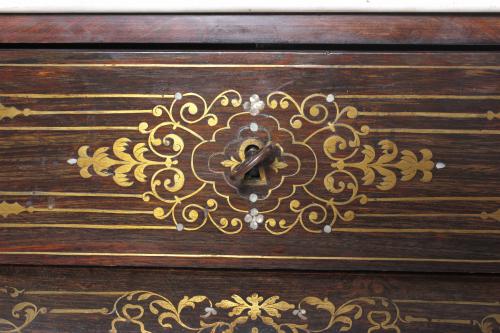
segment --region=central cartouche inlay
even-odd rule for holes
[[[420,173],[420,182],[431,182],[434,165],[431,150],[421,149],[418,155],[409,150],[400,150],[395,142],[387,139],[379,140],[378,147],[362,142],[371,133],[368,126],[356,127],[357,109],[350,105],[340,109],[333,95],[313,94],[299,102],[284,92],[273,92],[264,101],[254,94],[243,108],[241,95],[237,91],[229,90],[218,95],[209,103],[201,96],[195,93],[175,94],[169,105],[158,105],[151,112],[159,121],[152,125],[146,122],[139,123],[138,130],[145,139],[139,142],[128,137],[117,138],[111,147],[99,147],[94,150],[88,145],[79,147],[77,164],[82,177],[89,178],[94,176],[109,177],[119,186],[132,188],[147,187],[141,194],[142,200],[157,203],[152,216],[172,224],[176,230],[198,230],[208,223],[227,234],[240,233],[247,216],[252,230],[262,224],[269,233],[276,235],[287,233],[298,226],[311,233],[332,232],[336,220],[351,221],[355,219],[355,211],[346,207],[366,204],[369,198],[360,191],[364,186],[373,186],[382,191],[392,190],[399,181],[411,181]],[[246,148],[250,145],[260,146],[271,141],[280,149],[280,156],[260,170],[247,191],[241,191],[228,181],[231,171],[244,161]],[[253,208],[259,213],[254,216],[249,213]]]

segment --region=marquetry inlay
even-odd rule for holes
[[[355,208],[375,202],[406,201],[499,201],[499,197],[437,197],[379,198],[368,195],[371,189],[394,192],[400,182],[413,182],[422,188],[430,187],[438,165],[441,170],[445,163],[436,161],[431,150],[424,145],[416,151],[407,148],[391,134],[427,134],[498,135],[498,130],[429,128],[388,128],[368,126],[357,121],[363,117],[433,117],[455,119],[482,118],[486,121],[496,121],[500,115],[490,110],[482,113],[396,112],[359,112],[355,106],[338,104],[346,95],[314,93],[299,100],[284,92],[273,92],[262,98],[253,94],[246,102],[237,90],[226,90],[210,100],[197,93],[177,93],[157,95],[117,94],[83,94],[49,95],[35,94],[37,98],[163,98],[165,102],[150,109],[126,110],[93,110],[55,111],[21,110],[0,104],[0,120],[12,119],[18,116],[31,117],[84,114],[114,116],[137,113],[144,121],[120,126],[31,127],[13,126],[0,127],[0,131],[79,131],[130,132],[134,135],[118,135],[109,146],[98,146],[83,142],[68,160],[66,167],[80,172],[82,182],[92,182],[97,176],[108,180],[116,185],[115,193],[37,192],[37,195],[79,197],[131,198],[154,204],[153,209],[77,208],[37,207],[14,201],[3,200],[0,204],[0,215],[4,217],[26,213],[140,214],[165,222],[154,228],[193,232],[210,225],[226,234],[239,234],[248,223],[251,229],[261,228],[274,235],[281,235],[298,228],[311,233],[329,233],[348,229],[334,227],[338,221],[355,223],[358,216],[388,216],[392,214],[357,213]],[[260,168],[251,193],[242,193],[228,181],[231,172],[245,160],[245,147],[252,145],[262,149],[263,142],[272,140],[281,152],[266,169]],[[351,95],[352,99],[440,99],[478,99],[478,96],[439,95]],[[483,220],[499,221],[499,209],[460,214],[453,212],[437,215],[474,217]],[[1,196],[20,195],[31,192],[2,191]],[[132,187],[145,189],[133,193],[119,190]],[[373,134],[382,139],[367,142]],[[357,232],[357,228],[350,228],[349,232]],[[203,126],[203,131],[196,130],[197,126]],[[251,216],[252,209],[259,213]],[[138,141],[137,132],[143,137]]]
[[[241,331],[258,333],[261,326],[277,332],[313,333],[330,332],[353,332],[357,331],[376,332],[381,331],[404,332],[407,327],[418,325],[432,325],[438,327],[457,326],[479,329],[483,333],[489,333],[500,327],[500,313],[496,312],[500,302],[480,302],[456,300],[428,300],[394,299],[377,296],[358,297],[341,302],[335,301],[335,297],[306,296],[296,302],[292,302],[277,296],[264,296],[254,292],[247,295],[236,294],[214,300],[204,295],[185,296],[177,301],[159,293],[148,291],[70,291],[22,290],[11,287],[2,287],[0,291],[0,296],[6,297],[14,301],[11,309],[0,310],[0,333],[22,332],[29,327],[34,327],[41,316],[61,320],[62,316],[69,316],[74,320],[85,320],[85,316],[98,316],[107,321],[110,332],[119,333],[121,327],[133,325],[142,333],[154,332],[161,329],[179,332],[214,333],[232,333]],[[479,309],[471,312],[471,318],[437,318],[430,313],[428,305],[439,304],[444,307],[451,307],[459,305]],[[71,299],[84,296],[99,297],[99,303],[92,308],[73,308],[39,305],[32,300],[33,297],[43,298],[39,303],[47,302],[52,298],[67,301],[63,304],[71,304]],[[399,307],[405,304],[426,304],[419,313],[408,313]]]

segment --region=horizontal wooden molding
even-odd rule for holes
[[[222,14],[212,15],[168,15],[33,15],[19,14],[17,15],[2,15],[0,22],[0,43],[152,43],[241,44],[368,44],[455,45],[498,45],[500,41],[500,21],[497,15],[445,14],[438,15],[420,14],[409,15],[379,14],[356,14],[248,15],[242,14],[226,15]]]

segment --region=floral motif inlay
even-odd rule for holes
[[[419,175],[420,182],[431,182],[434,165],[431,151],[423,147],[418,154],[406,149],[401,150],[396,143],[388,139],[379,140],[378,147],[362,142],[371,130],[366,124],[356,128],[357,109],[352,106],[341,107],[325,94],[312,94],[300,102],[284,92],[275,92],[268,95],[264,103],[256,96],[251,97],[259,112],[251,112],[250,103],[244,110],[241,96],[237,91],[229,90],[220,94],[209,104],[198,94],[190,93],[178,96],[168,105],[157,105],[151,114],[167,119],[153,125],[142,121],[137,128],[147,139],[143,142],[136,142],[128,137],[117,138],[111,147],[97,147],[94,151],[88,144],[79,148],[77,162],[82,177],[91,178],[94,174],[103,177],[111,177],[116,184],[123,187],[131,187],[136,183],[147,183],[149,189],[142,193],[143,200],[159,202],[153,214],[156,218],[171,221],[180,230],[197,230],[209,222],[224,233],[232,234],[240,232],[244,224],[243,217],[253,206],[266,216],[263,226],[271,234],[284,234],[298,226],[311,233],[331,232],[337,220],[352,221],[357,214],[348,205],[366,204],[368,199],[361,189],[366,186],[373,186],[382,191],[392,190],[399,181],[411,181]],[[258,200],[248,200],[248,193],[242,192],[228,181],[230,174],[246,157],[237,147],[247,140],[258,140],[262,142],[273,141],[281,151],[281,156],[276,158],[267,170],[262,170],[262,185],[257,192],[252,191]],[[286,114],[288,124],[278,121],[278,114]],[[219,207],[229,208],[233,213],[226,217]],[[187,182],[195,185],[195,189],[186,189]],[[202,125],[206,129],[202,132],[194,127]],[[253,129],[242,124],[254,124]]]
[[[325,297],[305,296],[295,303],[284,300],[279,296],[265,296],[255,293],[245,296],[236,294],[215,302],[206,295],[184,296],[177,302],[156,292],[140,290],[120,293],[112,292],[99,292],[100,295],[118,295],[108,304],[101,303],[99,309],[71,309],[47,307],[41,307],[26,299],[26,291],[10,287],[0,287],[0,294],[15,302],[10,310],[12,319],[6,319],[0,310],[0,333],[22,333],[40,317],[55,314],[59,317],[64,314],[70,315],[74,321],[77,317],[91,314],[102,316],[109,319],[109,333],[120,333],[124,327],[130,328],[135,326],[140,333],[152,333],[160,330],[168,332],[223,333],[250,332],[259,332],[259,329],[271,332],[285,333],[357,332],[402,332],[402,326],[426,323],[465,325],[478,329],[483,333],[494,333],[500,326],[500,314],[490,312],[485,315],[477,314],[479,319],[458,320],[454,319],[434,319],[430,317],[417,316],[403,313],[399,306],[399,301],[384,297],[359,297],[337,303]],[[44,290],[41,294],[48,296],[53,294],[61,298],[61,293]],[[469,302],[469,306],[483,304],[480,302]],[[404,304],[414,300],[402,300]],[[499,303],[484,303],[490,306]],[[426,301],[415,300],[421,303]]]

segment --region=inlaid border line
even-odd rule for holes
[[[332,232],[357,233],[421,233],[432,233],[455,234],[491,234],[500,235],[500,230],[491,229],[489,230],[458,229],[448,229],[426,228],[367,228],[343,228],[337,227],[332,229]]]
[[[376,261],[399,262],[403,261],[414,262],[437,262],[460,263],[500,263],[500,259],[464,259],[442,258],[416,258],[390,257],[386,258],[380,257],[354,257],[320,256],[289,256],[267,255],[246,255],[224,254],[205,254],[183,253],[157,253],[105,252],[83,252],[29,251],[0,251],[0,255],[35,255],[58,256],[77,256],[128,257],[153,257],[176,258],[221,259],[219,258],[234,259],[252,259],[275,260],[290,260],[345,261]]]
[[[15,109],[17,114],[12,117],[8,115],[2,116],[2,110],[4,114],[8,113],[8,109],[13,109],[13,107],[8,107],[2,108],[2,105],[0,103],[0,119],[5,118],[13,118],[19,115],[24,117],[33,116],[59,115],[98,115],[129,114],[151,114],[153,113],[152,109],[140,109],[118,110],[56,110],[50,110],[45,111],[28,109]]]
[[[49,296],[108,296],[110,297],[121,296],[130,292],[131,291],[92,291],[58,290],[25,290],[21,293],[24,295]],[[500,301],[494,302],[475,301],[465,300],[432,300],[410,299],[393,299],[392,301],[395,303],[406,304],[437,304],[460,305],[483,306],[488,306],[495,307],[500,306]]]
[[[374,197],[368,197],[367,200],[369,202],[422,202],[443,201],[500,201],[500,197],[476,197],[460,196],[455,197]]]
[[[0,127],[0,131],[138,131],[140,127],[136,126],[86,126],[64,127],[38,126],[6,126],[4,127]]]
[[[176,229],[175,226],[155,225],[112,225],[90,224],[78,224],[44,223],[0,223],[0,228],[59,228],[82,229],[100,229],[119,230],[123,229],[150,230],[172,230]],[[433,229],[425,228],[413,229],[381,228],[334,228],[333,231],[349,233],[349,232],[356,233],[364,232],[365,233],[441,233],[464,234],[500,234],[500,230],[481,230],[459,229]]]
[[[500,135],[500,130],[480,130],[458,129],[421,129],[399,128],[380,128],[378,129],[370,128],[370,132],[375,133],[399,133],[422,134],[454,134],[477,135]],[[7,126],[5,127],[0,127],[0,131],[101,131],[114,130],[135,131],[139,130],[138,126],[94,126],[56,127],[46,126],[40,127],[32,126],[34,127],[27,126],[23,127],[15,126]]]
[[[59,291],[61,290],[56,291],[50,290],[46,291],[42,290],[27,290],[23,291],[23,295],[39,295],[37,296],[44,295],[56,296],[65,295],[76,295],[80,296],[84,295],[95,296],[121,296],[124,294],[128,293],[128,291],[122,291],[124,292],[116,291],[111,292],[109,291]]]
[[[424,322],[429,323],[450,324],[455,325],[474,325],[474,321],[473,320],[461,319],[450,319],[434,318],[416,317],[409,315],[408,315],[404,317],[404,319],[407,323],[420,323]]]
[[[468,70],[481,69],[500,70],[500,66],[492,65],[352,65],[354,64],[338,65],[310,64],[202,64],[198,63],[186,64],[162,63],[146,63],[142,64],[124,63],[0,63],[0,67],[90,67],[114,67],[118,68],[122,67],[137,68],[287,68],[310,69],[461,69]]]
[[[478,217],[485,218],[488,213],[484,212],[482,213],[366,213],[354,214],[358,217]]]
[[[491,306],[493,307],[500,306],[500,302],[492,302],[470,301],[466,301],[444,300],[425,300],[403,299],[394,299],[393,302],[401,304],[439,304],[460,305],[483,306]]]
[[[53,308],[48,311],[49,314],[63,314],[61,315],[70,314],[101,314],[105,315],[109,313],[109,309],[107,308],[101,308],[95,309],[97,308]]]
[[[459,100],[500,100],[500,95],[437,95],[427,94],[423,95],[419,94],[375,94],[371,95],[363,94],[336,94],[335,99],[429,99],[433,100],[437,99],[450,100],[454,99]],[[57,94],[35,93],[0,93],[0,97],[9,98],[51,99],[87,98],[155,98],[159,99],[168,98],[175,98],[175,95],[159,94],[128,94],[124,93],[106,94]]]
[[[130,210],[108,209],[104,209],[82,208],[38,208],[31,206],[26,208],[26,211],[30,213],[41,212],[67,213],[84,213],[107,214],[117,214],[138,215],[136,214],[154,215],[153,211]]]
[[[421,129],[399,128],[370,128],[370,133],[396,133],[419,134],[452,134],[475,135],[500,135],[500,130],[488,130],[458,129]]]
[[[1,93],[0,97],[11,98],[18,98],[41,99],[60,99],[83,98],[85,99],[90,98],[156,98],[160,99],[167,98],[174,98],[174,95],[160,94],[126,94],[122,93],[106,94],[104,93],[100,94],[96,93],[92,94],[77,94],[73,93],[63,94],[57,94],[35,93]]]
[[[354,94],[350,95],[344,94],[337,94],[333,96],[337,99],[432,99],[430,100],[439,99],[445,99],[468,100],[483,100],[487,99],[500,100],[500,95],[437,95],[427,94],[423,95],[419,94],[398,94],[390,95],[392,94],[385,95],[373,94],[375,95],[359,94]]]
[[[50,228],[73,229],[90,229],[113,230],[176,230],[176,225],[117,225],[95,224],[84,224],[74,223],[75,224],[66,223],[3,223],[0,222],[0,229],[5,228]]]
[[[0,223],[0,229],[15,228],[50,228],[73,229],[92,229],[115,230],[176,230],[176,226],[164,225],[111,225],[101,224],[59,223]],[[391,233],[395,234],[402,233],[428,233],[451,234],[468,234],[472,235],[483,234],[500,234],[500,230],[494,229],[479,230],[471,229],[455,229],[421,228],[339,228],[332,228],[332,232],[353,233],[364,233],[368,234],[373,233]],[[144,212],[145,215],[150,212]]]
[[[28,196],[32,197],[37,196],[43,196],[78,197],[91,197],[122,198],[143,198],[143,194],[132,194],[110,193],[99,193],[77,192],[56,192],[34,191],[0,191],[0,196]]]
[[[0,196],[51,196],[74,197],[108,197],[131,198],[143,198],[142,194],[103,193],[83,192],[62,192],[40,191],[0,191]],[[500,201],[500,197],[495,196],[491,197],[487,196],[483,197],[469,196],[445,197],[368,197],[367,202],[421,202],[444,201]]]
[[[392,112],[362,111],[358,111],[358,115],[362,116],[381,117],[421,117],[436,118],[459,119],[485,119],[489,120],[500,119],[500,112],[495,113],[492,111],[487,111],[483,113],[464,113],[452,112],[448,113],[444,112],[404,112],[396,111]]]

